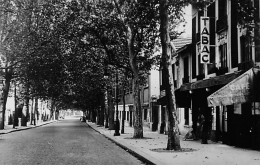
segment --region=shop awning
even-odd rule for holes
[[[256,102],[260,99],[258,94],[260,94],[259,90],[260,86],[260,77],[259,79],[260,72],[259,68],[251,68],[251,69],[247,71],[224,86],[212,94],[207,98],[209,108],[210,107],[215,106],[219,106],[223,105],[223,106],[235,104],[239,104],[247,102]]]
[[[196,81],[197,82],[183,84],[179,89],[181,90],[179,91],[187,91],[191,90],[205,88],[220,85],[224,85],[228,83],[238,77],[241,74],[238,72],[236,73],[234,73],[223,75],[218,76],[207,79]]]

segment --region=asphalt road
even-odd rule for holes
[[[31,129],[0,135],[0,165],[138,165],[143,164],[142,162],[100,134],[88,127],[86,123],[79,122],[79,119],[66,119],[51,124]]]

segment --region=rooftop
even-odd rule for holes
[[[179,38],[172,40],[172,41],[175,46],[177,51],[187,45],[192,43],[192,38],[190,37],[188,38]]]

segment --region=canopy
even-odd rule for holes
[[[247,71],[218,90],[209,96],[207,98],[209,108],[210,107],[215,106],[219,106],[223,105],[223,106],[235,104],[239,104],[247,102],[259,101],[259,90],[260,86],[259,82],[260,80],[259,78],[260,72],[259,68],[252,68]]]

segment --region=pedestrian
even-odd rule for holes
[[[207,126],[204,115],[202,113],[201,118],[201,144],[207,144],[208,143],[207,141],[208,135],[207,137],[208,131]]]

